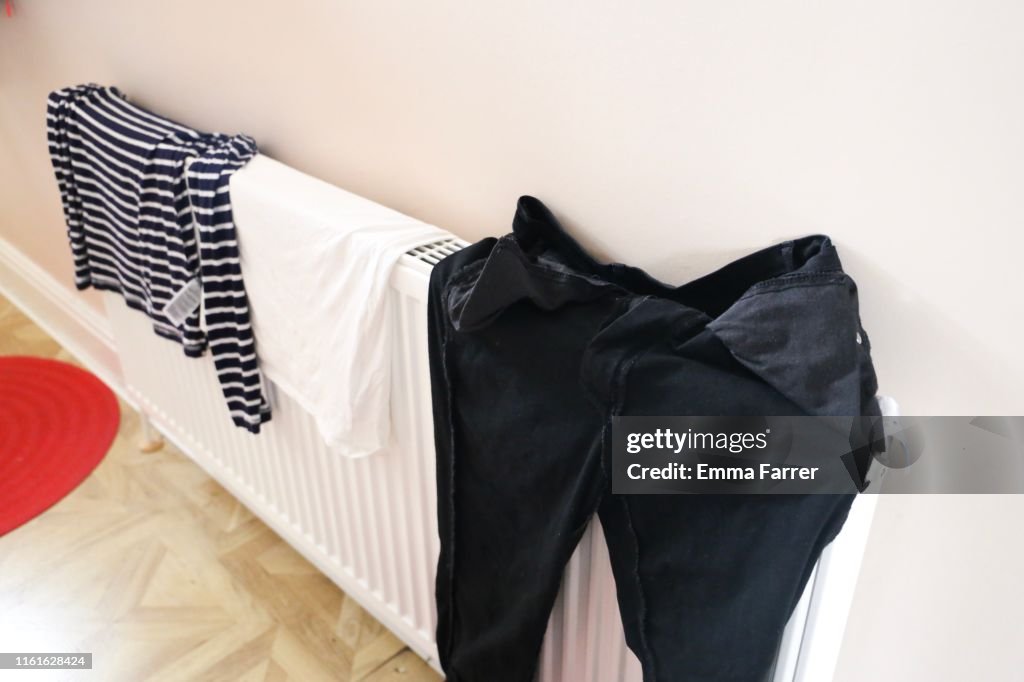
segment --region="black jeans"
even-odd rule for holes
[[[764,249],[681,287],[668,287],[634,267],[596,262],[572,240],[538,199],[521,198],[511,235],[474,244],[437,264],[431,277],[429,315],[441,546],[437,583],[439,654],[450,682],[530,682],[563,569],[594,512],[599,514],[608,545],[627,642],[642,663],[645,682],[714,681],[762,682],[772,666],[782,632],[821,551],[839,533],[853,499],[851,495],[612,495],[609,482],[610,418],[614,415],[857,415],[874,413],[876,384],[866,335],[860,325],[855,288],[828,237],[812,236]]]

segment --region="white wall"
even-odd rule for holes
[[[1024,581],[1024,548],[1020,526],[1024,507],[1019,496],[924,495],[881,497],[846,634],[835,682],[1019,682],[1024,674]]]
[[[862,306],[884,392],[897,396],[907,414],[1024,414],[1024,302],[1024,201],[1024,4],[1011,0],[830,2],[563,2],[375,1],[71,2],[17,1],[14,20],[0,19],[0,235],[70,287],[70,272],[56,192],[45,153],[43,102],[48,90],[84,80],[116,84],[141,104],[200,128],[250,132],[272,157],[470,238],[507,231],[517,195],[530,192],[549,202],[585,244],[607,257],[639,264],[671,282],[681,282],[778,239],[819,231],[832,234],[862,291]],[[989,564],[1020,562],[1019,550],[977,539],[981,527],[997,536],[1019,535],[1020,499],[884,499],[871,555],[898,564],[951,552],[959,561],[938,561],[905,593],[879,591],[883,571],[867,570],[844,659],[845,679],[919,679],[891,643],[890,629],[902,631],[909,651],[929,649],[928,672],[956,670],[963,653],[928,634],[951,623],[938,599],[963,594],[955,615],[976,625],[963,635],[992,673],[1006,670],[1021,654],[999,646],[1008,620],[1024,605],[1005,576],[984,573]],[[870,678],[854,673],[872,655],[879,662]]]

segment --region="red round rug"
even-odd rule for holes
[[[98,465],[109,449],[119,426],[120,411],[113,392],[95,376],[68,363],[34,357],[0,356],[0,536],[42,513],[69,493]]]

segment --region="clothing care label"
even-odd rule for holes
[[[198,278],[193,278],[174,294],[162,311],[169,321],[175,326],[181,326],[187,317],[198,308],[201,300],[201,286]]]

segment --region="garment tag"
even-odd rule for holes
[[[181,326],[187,317],[199,306],[201,299],[201,287],[198,278],[193,278],[174,294],[163,310],[163,313],[174,326]]]

